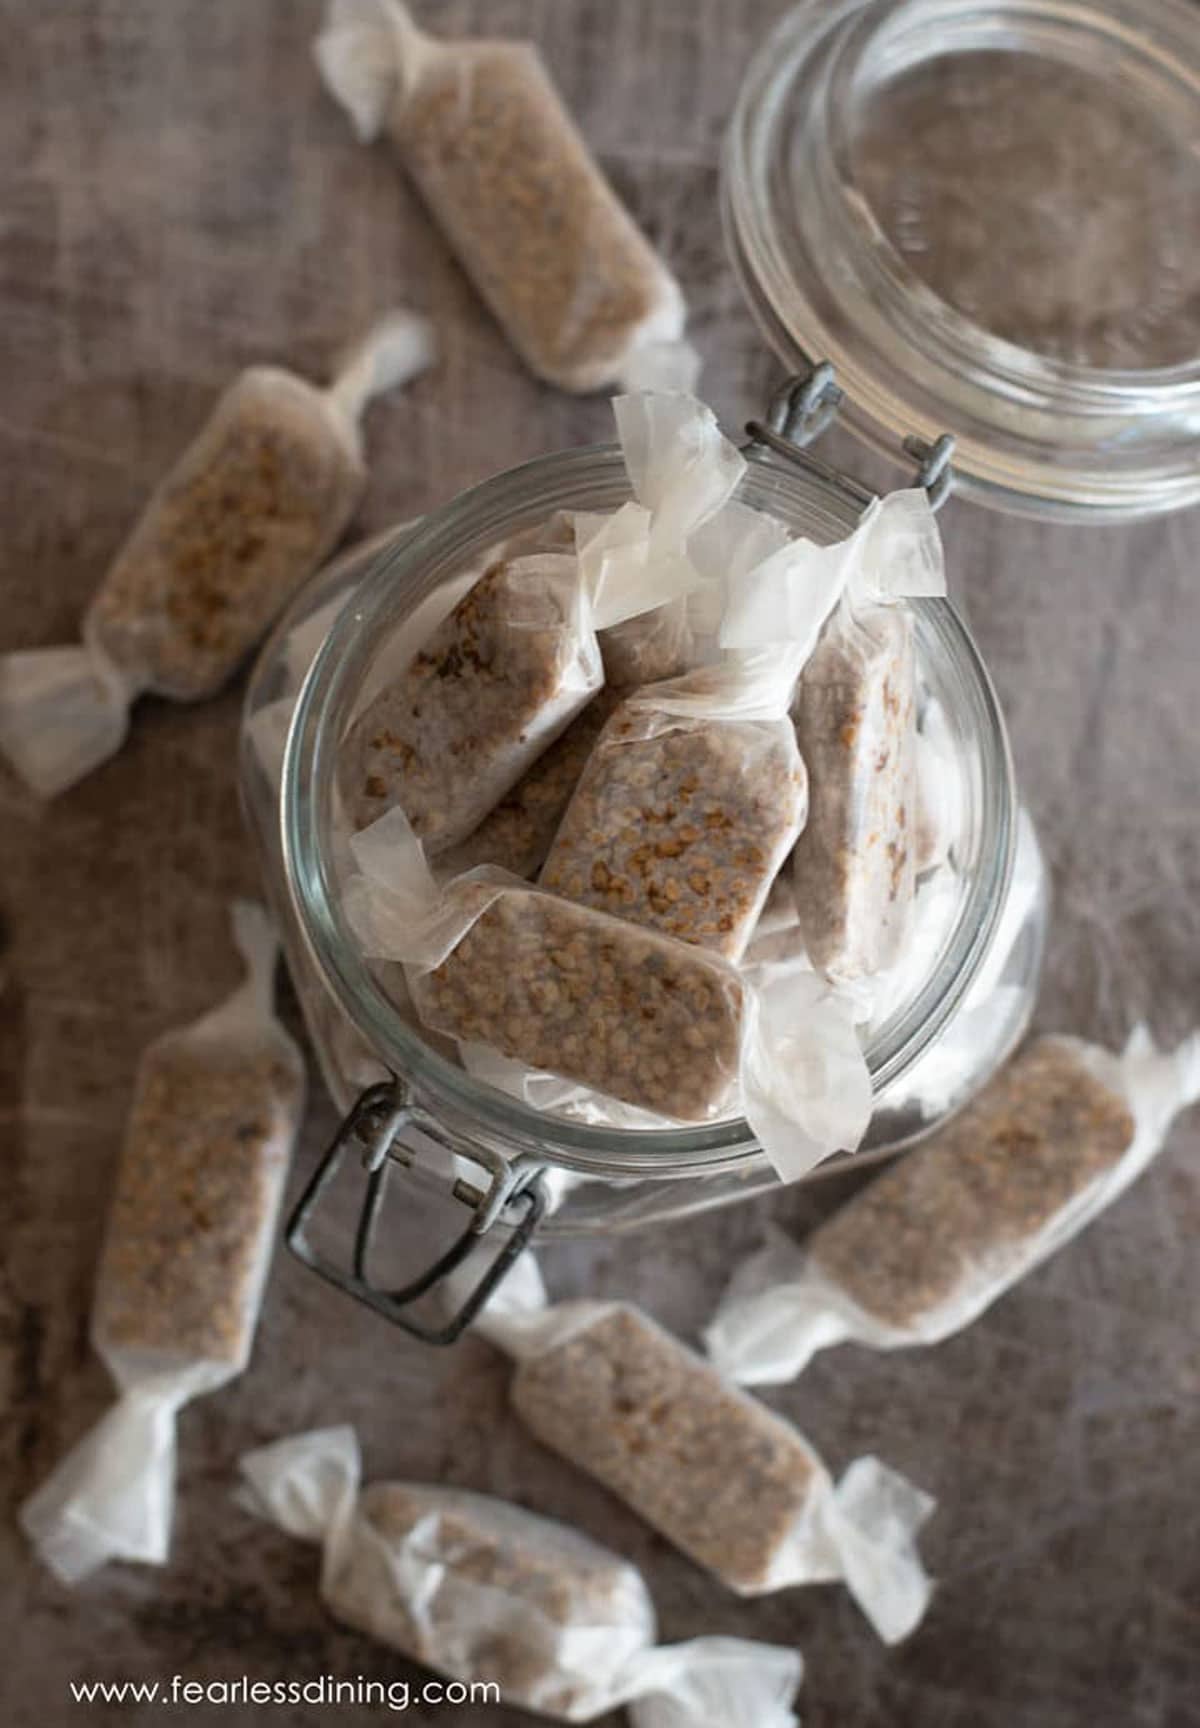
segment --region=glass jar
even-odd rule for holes
[[[489,480],[368,553],[340,561],[298,598],[264,650],[249,690],[243,739],[242,795],[322,1073],[347,1120],[291,1221],[290,1244],[323,1274],[423,1337],[452,1337],[531,1235],[627,1229],[759,1193],[779,1182],[743,1121],[652,1131],[616,1130],[544,1113],[477,1081],[407,1020],[376,978],[341,910],[337,876],[343,866],[333,814],[334,764],[339,741],[378,673],[380,657],[411,653],[422,636],[422,613],[502,538],[544,521],[555,509],[614,510],[631,496],[620,451],[608,445],[551,455]],[[961,784],[952,887],[928,965],[865,1038],[876,1108],[861,1163],[927,1131],[979,1088],[1020,1037],[1032,1011],[1046,916],[1045,880],[1031,826],[1019,814],[1003,722],[991,684],[965,626],[948,600],[930,600],[913,605],[920,677],[945,714]],[[851,532],[871,494],[767,429],[752,447],[740,498],[781,518],[793,533],[827,544]],[[462,1237],[435,1265],[386,1289],[369,1271],[389,1170],[403,1164],[410,1223],[419,1191],[465,1210]],[[369,1172],[349,1266],[315,1246],[316,1216],[355,1141],[364,1147]],[[430,1326],[415,1317],[414,1306],[486,1233],[501,1246],[486,1275],[451,1323]],[[295,696],[301,664],[324,636],[310,671]]]
[[[769,344],[792,371],[828,361],[837,377],[827,392],[853,434],[888,453],[902,435],[954,434],[957,488],[975,501],[1053,520],[1111,522],[1186,507],[1200,497],[1200,27],[1191,0],[856,0],[800,0],[762,44],[744,81],[727,139],[722,188],[727,244],[744,293]]]

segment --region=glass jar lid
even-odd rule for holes
[[[865,441],[893,455],[905,434],[929,443],[951,432],[960,491],[983,502],[1051,519],[1111,521],[1179,508],[1200,500],[1200,18],[1184,0],[821,0],[803,0],[763,44],[745,81],[728,137],[723,187],[726,230],[741,283],[767,339],[793,371],[829,360],[845,397],[843,419]]]

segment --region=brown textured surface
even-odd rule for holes
[[[806,1728],[1195,1728],[1200,1714],[1200,1118],[1182,1123],[1156,1168],[1095,1228],[959,1338],[924,1354],[832,1350],[771,1402],[798,1420],[833,1468],[873,1447],[940,1497],[922,1546],[942,1584],[924,1627],[900,1650],[883,1650],[843,1592],[823,1589],[739,1603],[563,1462],[535,1448],[505,1407],[508,1369],[481,1343],[433,1356],[281,1258],[273,1269],[251,1373],[183,1413],[176,1555],[164,1572],[114,1566],[73,1596],[26,1562],[10,1511],[108,1401],[104,1372],[86,1348],[87,1299],[138,1052],[150,1037],[204,1010],[237,982],[226,901],[254,884],[229,768],[238,710],[235,693],[188,712],[147,700],[122,755],[47,811],[0,781],[0,905],[8,943],[0,1005],[0,1133],[5,1159],[2,1326],[7,1497],[0,1564],[0,1719],[12,1727],[147,1728],[169,1719],[149,1707],[70,1707],[65,1678],[406,1676],[404,1663],[332,1623],[317,1602],[315,1552],[253,1524],[228,1501],[234,1459],[243,1449],[312,1423],[356,1422],[369,1476],[441,1477],[565,1516],[646,1568],[667,1637],[718,1631],[800,1642],[807,1656]],[[392,297],[435,310],[446,343],[442,369],[367,414],[373,479],[360,524],[378,529],[524,456],[609,434],[608,409],[535,386],[508,353],[385,153],[362,150],[317,84],[308,54],[318,7],[295,0],[74,0],[35,7],[2,0],[4,101],[0,101],[2,648],[67,639],[141,503],[239,366],[267,359],[319,378],[344,340]],[[1200,848],[1195,669],[1200,636],[1200,516],[1105,532],[1039,527],[951,504],[944,518],[951,567],[1007,707],[1018,768],[1053,864],[1058,903],[1040,1024],[1115,1039],[1145,1013],[1163,1037],[1184,1032],[1199,998]],[[692,299],[709,397],[731,427],[758,409],[776,376],[722,257],[716,202],[719,135],[751,46],[782,9],[778,0],[446,0],[445,28],[531,29],[622,192],[664,247]],[[556,1250],[544,1259],[554,1287],[626,1295],[690,1336],[710,1312],[731,1256],[751,1247],[768,1215],[800,1228],[831,1203],[829,1187],[628,1241]],[[331,1728],[365,1713],[305,1706],[211,1711],[229,1727]],[[414,1709],[407,1723],[513,1728],[530,1719],[503,1709]],[[332,1116],[317,1097],[294,1180],[309,1170]],[[828,454],[869,466],[836,436]]]

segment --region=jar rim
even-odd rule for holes
[[[1138,368],[1079,364],[1033,351],[972,321],[919,278],[872,213],[850,166],[850,131],[876,95],[898,76],[946,56],[1013,46],[1049,61],[1110,68],[1147,106],[1168,82],[1200,133],[1200,38],[1188,0],[1143,0],[1134,20],[1122,0],[899,0],[800,0],[762,43],[743,82],[724,148],[721,214],[736,275],[766,340],[792,372],[828,359],[847,398],[842,415],[852,433],[890,456],[905,435],[954,434],[956,483],[961,494],[993,506],[1053,520],[1112,522],[1185,507],[1200,498],[1197,429],[1200,424],[1200,351],[1171,365]],[[803,141],[805,198],[791,197],[790,154]]]
[[[597,508],[599,494],[608,493],[611,508],[628,497],[628,479],[619,447],[606,443],[543,456],[485,481],[426,516],[398,545],[379,554],[329,632],[300,689],[285,748],[280,801],[280,836],[288,891],[303,943],[321,979],[391,1071],[412,1080],[430,1111],[568,1169],[590,1174],[681,1176],[741,1169],[764,1156],[742,1118],[687,1128],[623,1131],[547,1114],[481,1082],[431,1048],[395,1008],[365,960],[339,905],[333,859],[332,798],[336,753],[361,677],[382,634],[444,580],[508,534],[561,508]],[[912,602],[917,632],[941,655],[979,743],[980,866],[968,883],[953,932],[923,988],[883,1028],[866,1053],[876,1092],[906,1074],[946,1024],[977,974],[995,935],[1011,875],[1016,831],[1013,771],[1003,719],[989,676],[966,627],[949,600]],[[746,502],[790,507],[794,532],[803,516],[809,533],[838,538],[852,530],[862,509],[861,489],[820,472],[771,460],[751,460],[744,483]]]

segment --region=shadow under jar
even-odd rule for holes
[[[470,1076],[447,1043],[424,1032],[392,995],[378,963],[367,960],[342,908],[342,890],[351,861],[334,809],[338,743],[385,676],[413,651],[499,540],[543,522],[557,509],[612,511],[631,497],[624,463],[616,445],[546,456],[488,481],[386,542],[345,560],[298,598],[264,650],[248,693],[242,764],[243,799],[310,1032],[327,1084],[347,1120],[292,1220],[290,1245],[322,1274],[430,1342],[454,1337],[531,1236],[624,1231],[762,1193],[779,1183],[742,1119],[689,1128],[620,1131],[537,1110]],[[931,1129],[975,1093],[1017,1042],[1033,1008],[1045,920],[1044,880],[1028,820],[1019,815],[1003,721],[988,676],[965,626],[948,600],[913,603],[918,679],[946,716],[959,780],[951,883],[930,961],[864,1039],[876,1102],[871,1128],[858,1162],[882,1155]],[[852,531],[871,494],[803,452],[782,453],[753,444],[739,499],[782,520],[792,534],[829,544]],[[295,657],[290,649],[312,618],[344,601],[298,693],[289,727],[279,788],[254,737],[267,712],[287,702]],[[362,1152],[368,1175],[356,1176],[348,1264],[317,1245],[317,1218],[348,1170],[354,1148]],[[432,1323],[416,1317],[417,1307],[475,1248],[488,1273],[452,1321]],[[462,1235],[436,1265],[382,1270],[405,1234],[423,1257],[449,1215]],[[1015,909],[1011,892],[1019,833],[1034,853],[1016,873],[1035,886]],[[382,1229],[388,1174],[402,1167],[398,1183]],[[955,1037],[966,1017],[970,1038]]]

